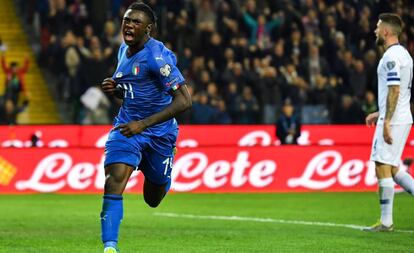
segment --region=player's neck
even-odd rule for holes
[[[145,44],[150,38],[150,36],[146,35],[140,42],[134,45],[129,46],[128,49],[128,57],[129,57],[135,54],[144,48]]]
[[[387,49],[392,46],[394,45],[398,45],[399,43],[399,42],[398,38],[394,37],[389,38],[386,42],[385,49]]]

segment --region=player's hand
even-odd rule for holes
[[[102,91],[108,94],[113,95],[116,90],[117,90],[116,85],[116,81],[111,78],[105,78],[102,83],[101,85]]]
[[[114,130],[120,130],[120,133],[126,137],[129,138],[144,131],[147,127],[143,122],[144,121],[132,121],[126,124],[121,124],[114,128]]]
[[[391,136],[391,127],[389,122],[384,122],[383,133],[383,137],[385,142],[390,145],[392,144],[393,140]]]
[[[369,114],[366,118],[365,120],[366,124],[368,127],[375,126],[376,123],[378,119],[379,115],[378,111],[373,113]]]

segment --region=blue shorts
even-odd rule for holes
[[[163,185],[171,182],[171,172],[173,163],[175,146],[177,135],[177,131],[165,135],[161,137],[152,136],[145,133],[138,134],[128,138],[122,135],[119,130],[111,130],[105,145],[105,156],[106,154],[104,165],[105,167],[111,164],[117,163],[121,163],[129,165],[136,169],[141,170],[147,180],[158,185]]]

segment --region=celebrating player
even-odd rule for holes
[[[377,45],[385,47],[385,52],[380,62],[377,70],[378,74],[378,91],[379,111],[368,115],[366,118],[366,125],[371,126],[377,124],[372,146],[371,155],[371,160],[375,161],[376,175],[378,179],[379,189],[379,196],[381,211],[381,216],[380,221],[371,227],[363,230],[367,231],[380,232],[393,231],[393,219],[392,215],[393,209],[394,187],[394,181],[405,189],[409,194],[414,194],[414,180],[409,174],[398,168],[402,153],[413,121],[410,109],[410,103],[411,87],[413,71],[413,60],[405,48],[399,44],[398,36],[402,33],[402,23],[401,19],[398,15],[389,13],[380,14],[375,33],[377,37],[376,41]]]
[[[106,177],[101,216],[101,230],[105,253],[113,253],[118,252],[117,242],[119,229],[123,214],[123,199],[122,195],[132,171],[137,168],[142,171],[145,177],[143,192],[145,202],[151,207],[157,207],[169,189],[171,181],[170,177],[174,155],[175,144],[178,131],[177,123],[173,116],[191,107],[191,98],[184,82],[184,78],[176,66],[176,56],[160,42],[150,37],[150,32],[156,24],[156,17],[151,8],[145,4],[136,2],[130,5],[124,15],[121,30],[125,42],[119,47],[117,68],[112,78],[106,78],[101,85],[104,92],[123,99],[123,103],[117,116],[114,121],[114,127],[111,131],[108,138],[105,151],[106,157],[104,164]]]

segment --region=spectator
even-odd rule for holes
[[[370,90],[374,92],[374,94],[377,94],[377,86],[378,88],[377,81],[377,54],[372,48],[365,53],[364,57],[365,73],[367,80],[367,90]]]
[[[218,88],[216,83],[212,82],[210,82],[207,86],[207,88],[206,88],[209,101],[209,104],[213,107],[217,107],[219,102],[221,99],[220,95],[218,93]]]
[[[246,81],[246,76],[243,71],[243,67],[241,63],[240,62],[236,62],[233,64],[229,64],[224,72],[222,77],[224,83],[233,83],[237,84],[238,90],[239,90],[244,86],[247,84]]]
[[[282,40],[280,40],[276,42],[273,48],[273,51],[271,55],[272,59],[272,65],[278,68],[279,71],[280,69],[280,68],[286,65],[288,61],[287,62],[287,58],[285,55],[284,44],[286,43]]]
[[[343,95],[341,98],[341,103],[337,107],[333,114],[333,118],[332,120],[334,124],[360,124],[364,122],[364,114],[360,106],[353,99],[350,95]]]
[[[245,22],[248,26],[250,30],[250,45],[257,45],[260,49],[264,50],[268,49],[272,46],[270,34],[272,30],[282,24],[282,18],[276,15],[273,15],[272,20],[269,22],[266,21],[266,16],[262,14],[258,16],[256,21],[248,12],[244,12],[243,17]]]
[[[362,104],[362,110],[366,116],[370,114],[371,113],[378,111],[378,104],[376,100],[375,96],[373,92],[369,90],[368,89],[365,93],[365,98]]]
[[[217,109],[214,119],[214,123],[219,124],[231,124],[232,122],[231,118],[227,111],[225,102],[223,99],[219,99],[217,104],[216,111]]]
[[[287,85],[283,77],[279,75],[276,68],[270,66],[265,68],[260,77],[257,84],[260,90],[260,96],[262,100],[263,108],[263,123],[268,124],[273,124],[276,120],[276,116],[280,113],[279,109],[282,103],[282,90]]]
[[[29,60],[30,59],[26,58],[22,67],[19,67],[17,62],[11,62],[9,66],[6,65],[6,60],[4,54],[2,54],[1,59],[1,64],[3,71],[6,75],[5,86],[5,93],[4,95],[7,101],[10,99],[15,107],[17,107],[19,102],[20,96],[22,96],[22,100],[25,105],[29,104],[28,103],[28,96],[27,92],[25,88],[24,80],[24,76],[27,72],[29,68]]]
[[[311,45],[309,48],[309,57],[305,58],[301,65],[303,75],[304,75],[311,88],[315,87],[316,83],[316,77],[319,75],[328,76],[330,73],[329,69],[329,65],[327,61],[324,57],[319,55],[319,48],[315,45]]]
[[[327,107],[328,107],[335,102],[335,98],[333,89],[328,85],[328,79],[324,76],[323,76],[319,74],[315,77],[315,86],[310,90],[308,100],[308,104],[317,105],[323,105]]]
[[[280,140],[281,144],[297,144],[297,138],[300,136],[301,126],[300,118],[295,114],[295,108],[288,98],[284,103],[281,114],[278,118],[276,124],[276,137]]]
[[[235,122],[237,115],[237,107],[236,102],[238,95],[238,91],[237,84],[234,82],[232,82],[228,84],[227,87],[225,94],[225,98],[226,104],[227,109],[232,120],[232,122]]]
[[[21,106],[15,105],[12,99],[7,98],[3,97],[0,97],[0,125],[16,125],[17,123],[17,115],[25,109],[25,105]]]
[[[364,64],[362,60],[355,60],[350,70],[349,77],[349,81],[351,94],[357,98],[357,99],[361,100],[363,99],[365,94],[364,94],[367,89],[367,78],[364,67]]]
[[[252,90],[250,86],[244,86],[242,91],[242,95],[240,95],[237,97],[235,102],[237,115],[236,119],[236,123],[243,124],[254,124],[254,123],[259,121],[260,120],[258,115],[259,111],[259,106],[257,98],[253,95]]]
[[[308,84],[306,82],[299,74],[296,67],[293,63],[294,62],[291,62],[286,65],[286,69],[285,67],[281,68],[281,72],[283,75],[287,83],[286,88],[282,91],[283,95],[283,99],[290,98],[292,103],[295,105],[299,105],[306,101],[307,95]]]
[[[216,14],[213,8],[212,4],[210,0],[201,0],[201,5],[199,10],[198,8],[196,24],[198,29],[203,30],[214,31],[216,27]]]
[[[214,122],[215,114],[215,109],[210,105],[208,99],[208,95],[204,92],[200,92],[202,93],[197,94],[193,97],[192,114],[191,119],[191,123],[198,124],[210,124]]]
[[[306,44],[303,42],[302,37],[300,30],[296,29],[292,31],[292,33],[289,40],[287,41],[286,46],[286,51],[288,56],[293,57],[299,58],[303,58],[307,56],[306,48]]]

